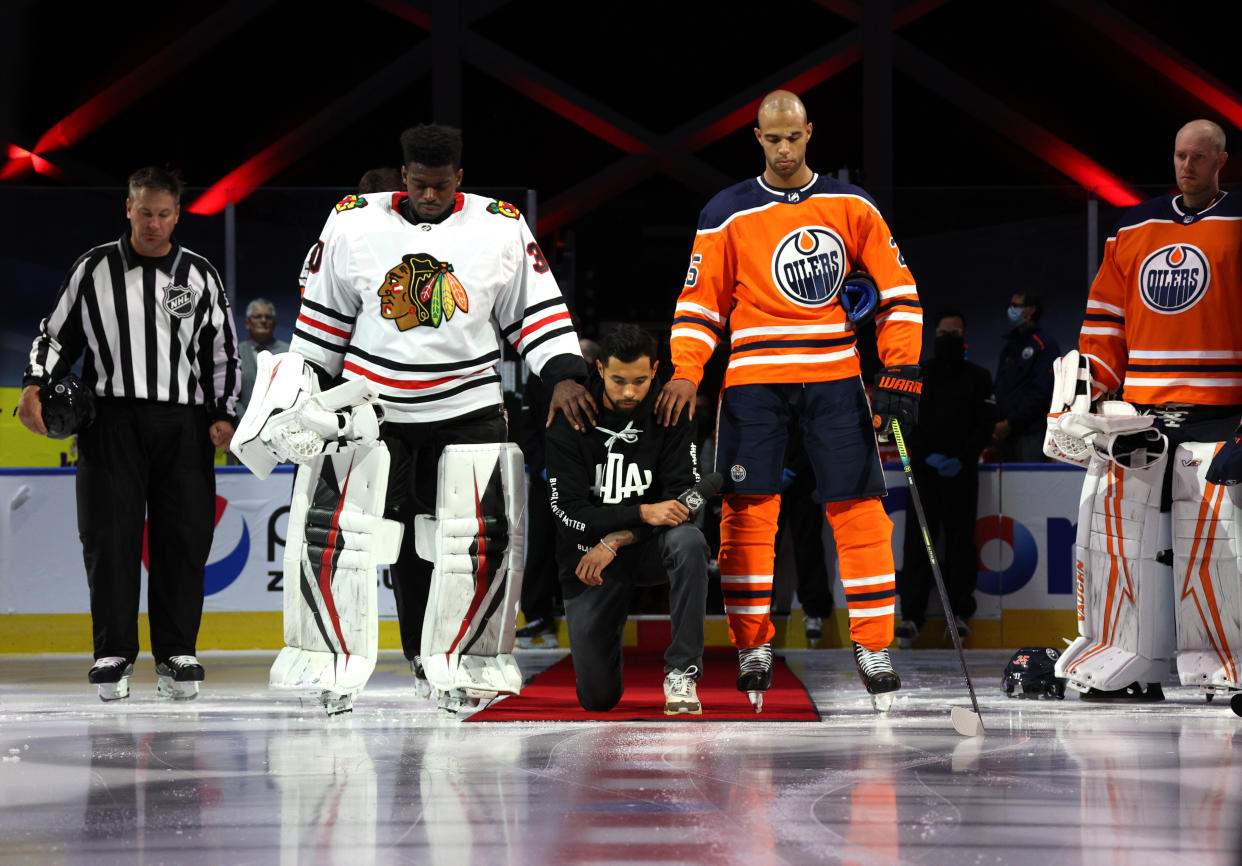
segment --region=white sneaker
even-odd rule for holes
[[[692,665],[684,671],[675,668],[666,675],[663,686],[666,703],[664,711],[666,715],[690,714],[701,715],[702,707],[697,695],[697,685],[695,677],[700,673],[696,665]]]

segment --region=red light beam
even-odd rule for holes
[[[1103,4],[1086,0],[1057,0],[1060,6],[1079,17],[1100,33],[1112,40],[1191,95],[1216,111],[1236,127],[1242,128],[1242,96],[1214,78],[1131,21]]]
[[[76,143],[156,87],[162,85],[177,71],[191,62],[213,45],[230,36],[246,22],[272,4],[276,0],[235,0],[138,66],[58,122],[41,136],[34,149],[36,153],[48,152]]]

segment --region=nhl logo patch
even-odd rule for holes
[[[701,508],[705,501],[701,493],[697,490],[693,488],[686,493],[683,503],[692,514]]]
[[[734,464],[730,470],[730,477],[735,483],[739,483],[747,477],[746,469],[741,464]]]
[[[166,312],[175,317],[184,319],[193,315],[200,291],[188,286],[179,286],[171,283],[163,289],[162,305]]]

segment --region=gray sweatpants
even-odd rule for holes
[[[694,664],[701,672],[707,581],[708,548],[700,530],[692,524],[682,524],[643,542],[622,549],[616,561],[603,570],[603,583],[565,600],[565,612],[580,704],[589,711],[608,711],[620,701],[624,688],[622,673],[622,640],[633,587],[663,582],[659,576],[668,573],[672,640],[665,654],[666,671],[676,668],[684,671]],[[621,569],[629,572],[623,579]]]

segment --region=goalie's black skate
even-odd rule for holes
[[[858,643],[854,643],[854,655],[859,676],[868,692],[872,697],[873,707],[880,712],[887,711],[891,706],[894,692],[900,688],[901,682],[892,665],[887,648],[875,651],[867,649]]]
[[[746,692],[755,712],[762,712],[763,693],[770,688],[772,679],[772,652],[770,642],[763,645],[739,650],[739,672],[737,687],[739,691]]]
[[[194,655],[178,655],[156,663],[156,671],[158,676],[156,690],[158,695],[176,700],[194,700],[198,695],[198,683],[205,679],[205,671]]]
[[[98,686],[99,696],[102,701],[107,702],[128,698],[129,694],[129,677],[133,671],[133,664],[122,657],[105,657],[96,660],[88,673],[89,682]]]

